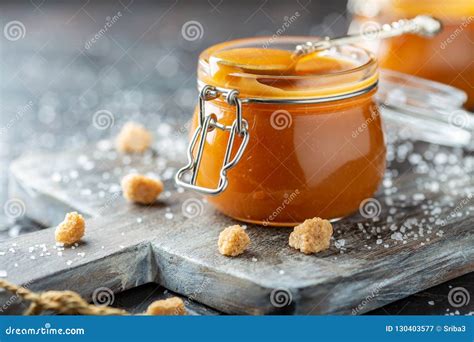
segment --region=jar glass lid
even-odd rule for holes
[[[376,97],[379,103],[384,121],[400,126],[408,135],[414,139],[447,146],[462,147],[470,149],[474,148],[474,115],[462,108],[468,96],[461,90],[444,84],[389,70],[383,69],[380,74],[379,88]]]
[[[315,37],[279,37],[274,39],[270,37],[237,40],[215,45],[201,53],[198,69],[198,76],[200,81],[206,84],[218,87],[238,90],[241,96],[248,97],[283,98],[291,99],[300,98],[334,96],[353,93],[369,87],[377,82],[377,67],[374,55],[362,48],[348,45],[315,52],[302,56],[295,54],[295,47]]]

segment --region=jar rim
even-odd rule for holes
[[[266,91],[261,89],[253,92],[243,87],[237,90],[245,96],[262,96],[268,98],[276,97],[301,98],[325,96],[336,96],[360,91],[377,83],[378,79],[378,67],[376,57],[369,51],[361,47],[353,45],[345,45],[326,50],[334,59],[349,60],[354,67],[331,72],[305,75],[267,75],[263,73],[239,72],[231,75],[236,79],[242,80],[263,79],[278,82],[284,81],[301,82],[301,88],[296,87],[289,90]],[[244,38],[216,44],[203,51],[199,57],[198,70],[198,78],[200,82],[217,87],[229,88],[229,85],[217,82],[212,78],[210,59],[213,54],[229,49],[246,47],[279,48],[286,50],[295,48],[299,44],[303,44],[308,41],[314,41],[316,37],[304,36],[282,36],[278,37],[260,36],[262,37]]]

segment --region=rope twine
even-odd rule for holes
[[[21,298],[30,302],[28,309],[22,314],[27,315],[37,315],[44,311],[53,311],[59,314],[68,315],[130,315],[127,311],[107,306],[98,306],[90,304],[81,297],[78,293],[71,291],[49,291],[38,293],[33,292],[24,287],[13,284],[4,279],[0,279],[0,287],[15,294]]]

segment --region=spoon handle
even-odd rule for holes
[[[333,47],[348,44],[358,43],[365,40],[383,39],[402,35],[407,33],[411,33],[426,37],[434,36],[442,30],[442,25],[441,21],[431,16],[424,15],[420,15],[410,19],[402,19],[389,24],[384,24],[379,28],[367,30],[366,32],[362,32],[361,34],[351,35],[331,39],[327,37],[319,41],[309,42],[297,46],[295,52],[297,55],[301,55],[321,50],[325,50]]]

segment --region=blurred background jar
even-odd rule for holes
[[[442,33],[432,38],[425,38],[413,35],[406,35],[378,42],[375,36],[367,35],[365,45],[379,56],[380,67],[391,69],[448,84],[464,90],[469,97],[465,108],[474,109],[474,0],[349,0],[348,8],[353,17],[349,30],[350,33],[361,33],[380,27],[380,23],[384,23],[403,18],[408,18],[423,14],[433,15],[443,21],[444,29]]]

